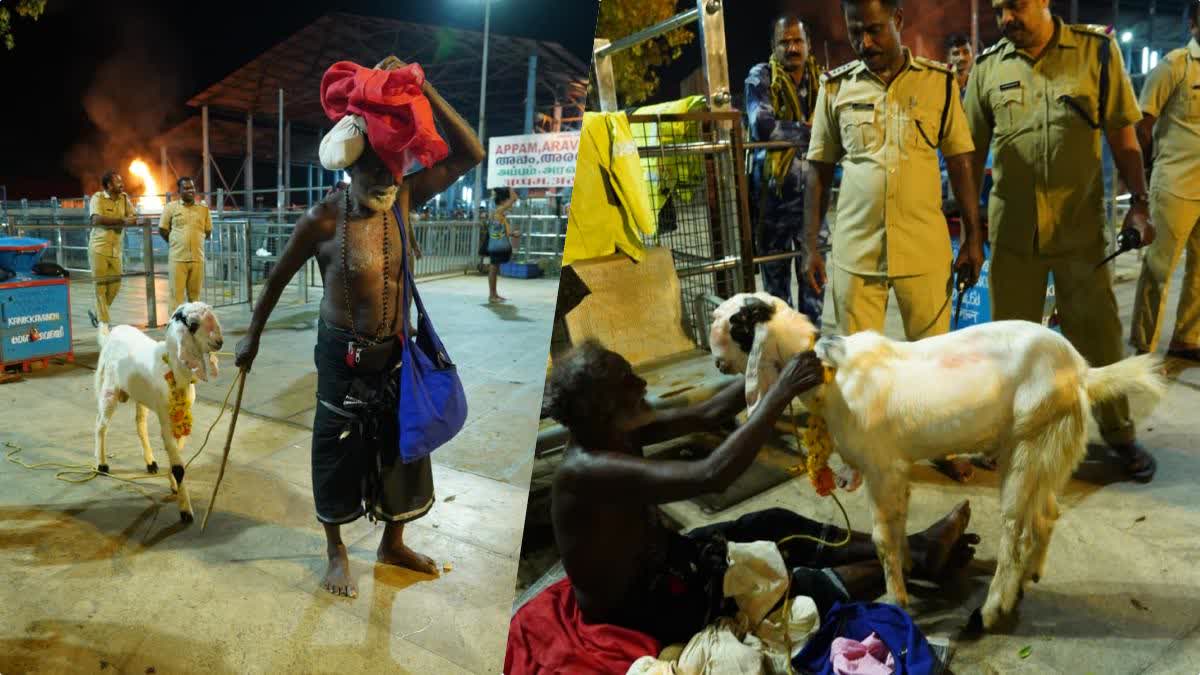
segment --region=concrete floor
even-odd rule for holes
[[[1005,634],[992,634],[971,642],[959,633],[971,610],[982,604],[994,568],[999,531],[997,475],[981,471],[970,485],[958,485],[926,465],[914,471],[909,523],[910,533],[926,527],[963,499],[971,499],[974,530],[984,538],[975,562],[964,577],[940,594],[909,585],[914,598],[913,614],[928,636],[950,638],[956,648],[950,665],[955,673],[1129,673],[1194,675],[1200,672],[1200,497],[1200,421],[1200,369],[1172,362],[1174,379],[1165,402],[1138,424],[1140,440],[1156,455],[1159,467],[1155,480],[1147,486],[1125,481],[1119,467],[1110,461],[1093,423],[1089,458],[1066,489],[1049,556],[1047,576],[1026,594],[1014,626]],[[833,501],[817,497],[805,481],[795,481],[775,487],[712,518],[692,502],[673,503],[664,509],[687,528],[781,505],[820,520],[841,524],[842,518]],[[1138,269],[1136,256],[1126,255],[1118,266],[1117,292],[1123,323],[1128,330]],[[872,523],[864,490],[840,495],[855,530],[869,531]],[[1179,290],[1177,273],[1162,334],[1171,336]],[[887,334],[899,338],[904,336],[894,302],[890,304]]]
[[[408,526],[410,544],[453,568],[438,579],[374,564],[374,553],[382,527],[362,520],[343,529],[360,595],[354,600],[335,598],[317,588],[324,566],[324,538],[313,514],[309,462],[310,424],[315,403],[312,357],[317,309],[288,296],[273,317],[247,385],[229,464],[208,529],[201,534],[199,520],[208,507],[227,427],[226,415],[187,474],[198,522],[182,527],[164,473],[135,487],[105,479],[75,485],[55,480],[54,470],[30,471],[5,460],[0,466],[0,672],[209,673],[341,672],[496,673],[502,661],[557,285],[555,280],[501,280],[500,291],[513,300],[509,306],[486,305],[486,279],[472,275],[423,283],[420,288],[448,350],[458,364],[471,409],[465,430],[433,456],[437,503],[428,516]],[[84,314],[91,289],[78,282],[73,286],[77,362],[36,369],[21,382],[0,386],[0,448],[26,462],[92,463],[95,407],[91,373],[98,354]],[[133,408],[126,405],[109,433],[110,463],[117,475],[138,475],[142,460],[133,425]],[[198,387],[193,437],[186,456],[198,449],[236,373],[230,358],[224,358],[221,379]],[[144,284],[131,284],[114,310],[114,321],[145,322]],[[230,351],[241,336],[249,311],[244,306],[219,309]]]

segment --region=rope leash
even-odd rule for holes
[[[828,496],[832,497],[843,517],[846,526],[844,538],[837,542],[830,542],[815,536],[800,533],[787,536],[776,542],[777,548],[781,548],[787,542],[797,540],[806,540],[834,548],[844,547],[851,541],[852,535],[851,526],[847,512],[835,492],[830,492]],[[787,666],[789,675],[793,675],[792,660],[793,646],[790,631],[791,625],[792,575],[789,569],[788,574],[788,581],[782,611],[784,641],[786,652]],[[815,451],[805,445],[801,436],[798,416],[795,412],[793,404],[789,404],[789,412],[792,417],[792,430],[798,448],[803,448],[806,453],[806,465],[807,455]],[[810,410],[810,421],[813,414]],[[827,444],[832,440],[825,440]]]
[[[135,481],[162,478],[157,474],[142,474],[125,477],[118,476],[110,473],[101,473],[93,466],[82,464],[71,464],[59,462],[45,462],[29,464],[16,457],[25,450],[12,442],[4,442],[8,449],[5,458],[9,461],[28,470],[38,470],[48,468],[56,468],[60,469],[55,475],[55,479],[74,484],[82,484],[99,477],[106,478],[133,486],[146,498],[153,500],[151,495]],[[185,468],[189,467],[205,448],[213,430],[219,422],[227,407],[234,385],[244,381],[245,370],[231,383],[217,416],[209,427],[201,445],[185,464]],[[240,408],[240,389],[239,391],[238,407]]]

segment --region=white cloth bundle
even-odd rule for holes
[[[343,170],[354,164],[362,156],[366,141],[366,122],[362,117],[354,114],[347,114],[324,136],[319,145],[319,158],[323,167],[328,170]]]

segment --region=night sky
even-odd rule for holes
[[[145,115],[146,135],[151,137],[189,116],[185,100],[324,14],[337,11],[482,31],[484,9],[481,0],[395,0],[318,2],[265,0],[182,2],[96,2],[49,0],[46,13],[36,22],[14,18],[16,47],[13,51],[0,50],[4,105],[0,105],[0,123],[5,132],[0,143],[0,185],[6,185],[9,198],[43,199],[52,195],[73,196],[99,188],[80,185],[70,169],[72,149],[94,137],[97,131],[80,100],[101,73],[152,73],[156,78],[135,77],[125,90],[136,106],[138,97],[163,109],[161,114]],[[493,0],[491,30],[495,33],[559,42],[589,64],[595,12],[584,0]]]

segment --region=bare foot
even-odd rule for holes
[[[495,295],[489,297],[489,303],[495,303],[506,302],[509,300],[503,296]]]
[[[941,472],[953,480],[962,483],[970,481],[974,474],[974,469],[969,459],[965,457],[955,457],[939,459],[933,461],[934,466]]]
[[[393,544],[389,546],[382,541],[376,555],[378,562],[397,566],[423,573],[434,575],[438,574],[438,564],[430,558],[411,549],[403,544]]]
[[[353,598],[357,597],[357,587],[350,575],[347,551],[343,544],[339,544],[329,551],[329,566],[321,586],[329,592],[335,595]]]
[[[971,517],[969,502],[965,500],[957,505],[944,517],[926,530],[914,536],[909,542],[914,558],[914,576],[929,580],[939,580],[945,573],[966,565],[974,556],[974,546],[980,542],[978,535],[966,532]]]

